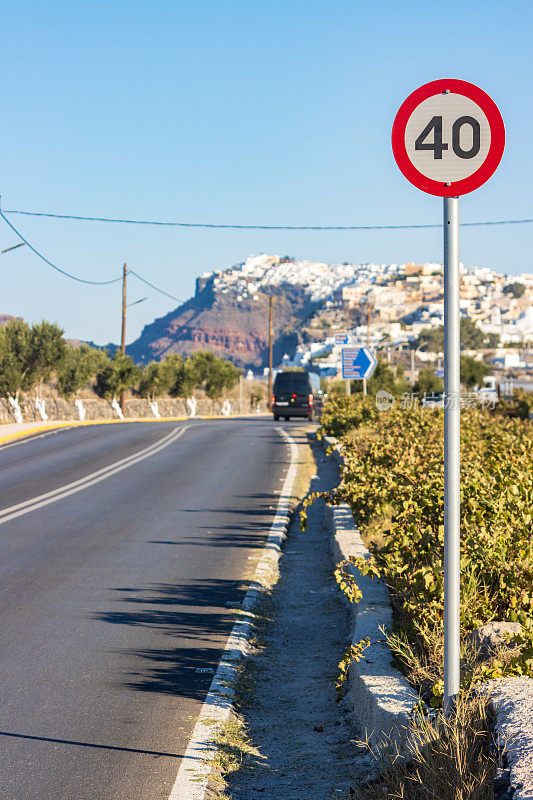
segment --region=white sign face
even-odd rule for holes
[[[494,101],[478,87],[465,81],[454,79],[440,79],[426,84],[413,92],[402,104],[395,118],[392,133],[392,146],[395,159],[404,176],[416,187],[430,194],[445,197],[456,197],[477,189],[487,181],[497,168],[503,154],[505,143],[505,129],[501,115]]]
[[[476,172],[484,162],[489,152],[491,141],[491,130],[488,119],[482,109],[470,98],[452,92],[435,95],[426,99],[415,108],[406,125],[404,138],[407,155],[415,168],[427,178],[443,183],[464,180]]]

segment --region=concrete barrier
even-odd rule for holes
[[[419,700],[418,695],[401,673],[390,664],[394,656],[386,642],[384,631],[390,631],[392,624],[392,611],[389,592],[384,583],[363,575],[351,564],[349,568],[354,576],[363,596],[359,603],[351,604],[352,614],[352,629],[351,642],[355,644],[368,637],[371,643],[360,662],[352,662],[349,669],[349,681],[353,699],[354,724],[373,747],[378,747],[385,737],[401,751],[407,735],[411,712]],[[332,506],[327,505],[325,511],[326,522],[332,532],[331,543],[333,560],[335,565],[351,556],[369,557],[370,554],[360,536],[348,505]]]

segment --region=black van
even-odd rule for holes
[[[323,394],[321,388],[320,377],[315,373],[309,373],[301,371],[292,371],[286,370],[277,373],[274,383],[271,410],[276,421],[281,417],[288,419],[292,416],[307,417],[310,421],[321,414],[323,401]]]

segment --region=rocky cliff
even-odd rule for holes
[[[274,359],[277,363],[285,353],[293,353],[301,335],[298,330],[304,320],[315,310],[317,303],[312,301],[302,287],[287,284],[265,287],[258,293],[244,295],[234,288],[217,289],[216,274],[198,279],[194,297],[165,316],[146,326],[139,338],[127,348],[127,352],[140,364],[153,360],[160,360],[171,353],[189,354],[195,351],[206,349],[211,350],[218,356],[231,360],[239,367],[261,368],[268,363],[268,334],[269,294],[274,295]]]

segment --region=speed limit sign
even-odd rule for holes
[[[477,189],[491,177],[501,160],[505,143],[505,132],[502,117],[494,101],[483,90],[468,82],[455,79],[443,79],[428,83],[413,92],[400,107],[394,122],[392,134],[392,146],[395,159],[404,176],[418,188],[430,194],[445,197],[457,197]]]
[[[477,86],[465,81],[454,79],[442,79],[424,85],[412,93],[401,106],[394,121],[392,136],[393,153],[400,170],[411,183],[424,192],[443,197],[444,289],[444,625],[444,710],[448,713],[460,688],[460,467],[460,278],[459,257],[459,197],[478,188],[490,178],[498,166],[505,146],[505,129],[499,110],[491,98]]]

